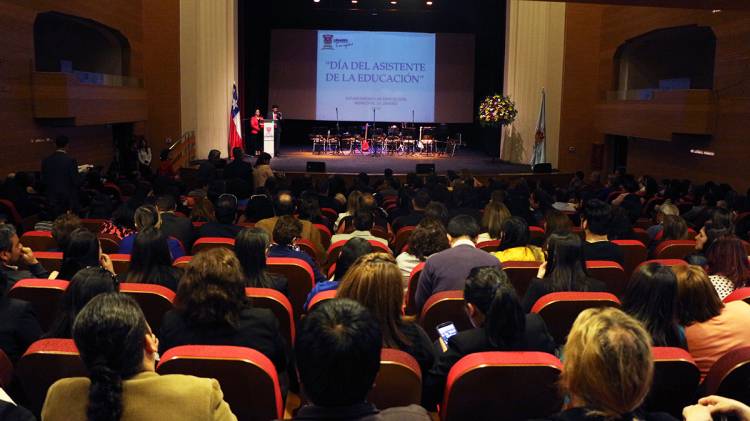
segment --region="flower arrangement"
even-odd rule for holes
[[[503,96],[498,94],[494,94],[485,98],[481,103],[479,109],[479,117],[480,123],[484,126],[500,126],[512,123],[515,119],[518,112],[514,103],[509,96]]]

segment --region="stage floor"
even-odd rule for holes
[[[281,156],[273,159],[271,165],[274,171],[297,172],[305,172],[307,161],[316,161],[325,162],[327,173],[353,174],[364,172],[372,175],[383,174],[384,168],[390,168],[397,174],[404,174],[415,171],[416,164],[423,164],[434,163],[438,174],[443,174],[450,170],[459,171],[466,169],[475,174],[525,174],[531,172],[529,166],[502,162],[488,156],[482,152],[466,149],[462,149],[453,156],[395,155],[382,155],[378,156],[362,155],[340,155],[314,154],[308,149],[303,149],[299,147],[284,147],[281,152]]]

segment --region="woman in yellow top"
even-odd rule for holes
[[[524,219],[515,216],[505,220],[502,225],[501,234],[500,238],[501,242],[497,252],[492,254],[502,262],[511,261],[530,261],[545,262],[545,256],[541,248],[530,244],[530,235],[528,226]]]

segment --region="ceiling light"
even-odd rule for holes
[[[433,2],[431,1],[426,1],[426,5],[428,6],[432,6],[433,4]]]
[[[395,0],[391,0],[393,1],[390,1],[391,6],[392,5],[396,5],[398,2]]]
[[[358,0],[351,0],[352,5],[353,4],[357,4],[358,2]]]

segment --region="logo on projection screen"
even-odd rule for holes
[[[323,35],[322,34],[323,38],[324,45],[322,49],[323,50],[333,50],[333,35],[327,34]]]
[[[323,39],[323,45],[322,50],[333,50],[336,48],[348,48],[354,45],[349,39],[345,38],[334,38],[335,35],[327,34],[322,35]]]

